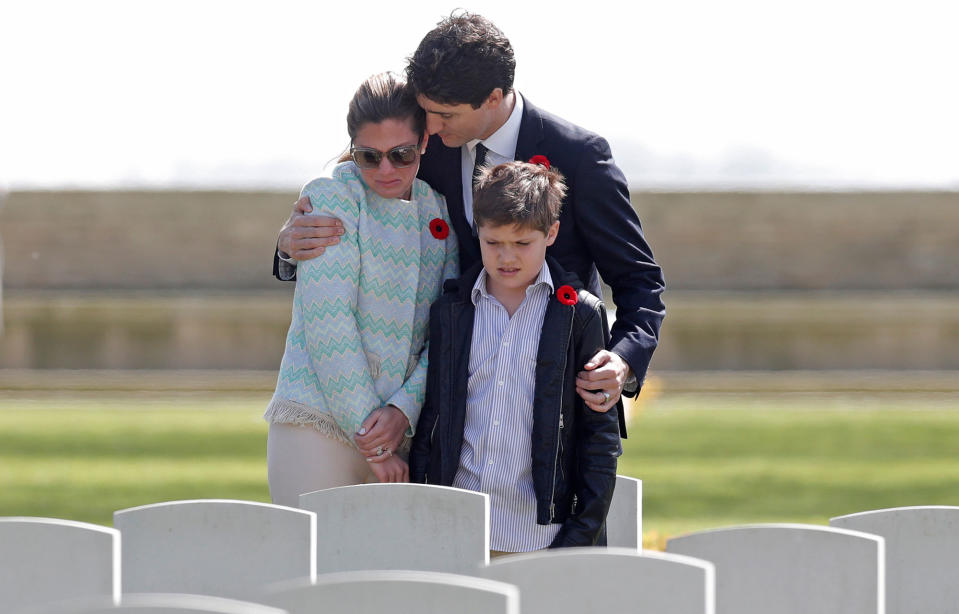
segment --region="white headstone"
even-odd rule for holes
[[[369,569],[404,569],[472,574],[478,566],[488,561],[489,541],[489,510],[488,495],[447,487],[405,483],[393,484],[376,483],[334,488],[301,494],[299,507],[317,514],[317,573]]]
[[[114,529],[96,525],[57,519],[8,517],[0,519],[0,612],[11,612],[29,605],[81,597],[102,596],[109,600],[120,599],[120,533]]]
[[[177,594],[126,594],[118,606],[104,599],[83,599],[57,604],[37,610],[31,610],[23,614],[290,614],[285,610],[257,603],[235,600],[212,596]]]
[[[700,532],[668,540],[665,550],[710,561],[716,565],[717,614],[884,614],[884,547],[882,538],[863,533],[812,525],[771,524],[734,527]]]
[[[439,613],[472,614],[518,614],[520,596],[517,586],[470,576],[424,571],[400,570],[382,570],[378,571],[356,571],[318,575],[315,585],[305,581],[285,583],[269,589],[259,600],[287,610],[291,614],[314,614],[318,612],[348,612],[352,614],[416,614]]]
[[[642,549],[642,481],[631,477],[617,475],[615,488],[613,497],[607,517],[607,546],[612,547],[618,547]]]
[[[262,586],[279,581],[304,577],[315,578],[315,515],[303,510],[255,502],[220,500],[194,500],[154,504],[115,512],[114,525],[122,533],[123,577],[123,593],[189,593],[244,599],[256,594]]]
[[[947,506],[924,506],[886,509],[853,514],[830,519],[831,526],[879,535],[885,539],[886,555],[886,597],[888,614],[953,614],[959,610],[959,507]]]
[[[483,577],[517,585],[520,591],[523,614],[591,613],[672,614],[713,614],[715,601],[714,569],[711,563],[684,556],[619,548],[568,548],[497,558],[479,572]]]

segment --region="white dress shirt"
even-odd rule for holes
[[[545,312],[554,288],[548,268],[544,265],[538,277],[526,290],[526,297],[511,318],[503,305],[486,290],[487,273],[483,269],[474,285],[471,296],[475,309],[472,341],[470,350],[466,413],[459,467],[452,486],[486,493],[490,496],[491,549],[506,552],[527,552],[548,547],[561,528],[560,524],[537,525],[537,504],[532,475],[532,434],[536,360]]]
[[[513,90],[515,103],[512,111],[506,122],[494,133],[484,140],[475,139],[461,146],[461,162],[464,210],[465,216],[471,226],[473,222],[473,171],[475,163],[475,147],[481,141],[488,149],[486,156],[486,164],[492,166],[514,160],[519,134],[522,117],[523,105],[523,99],[517,90]]]

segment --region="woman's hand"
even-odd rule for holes
[[[407,430],[410,425],[407,417],[401,410],[393,406],[385,406],[372,411],[362,424],[360,431],[353,437],[361,453],[365,455],[367,459],[376,464],[386,461],[399,447]]]
[[[384,483],[409,482],[409,469],[408,464],[397,455],[389,454],[383,454],[384,461],[376,462],[371,462],[370,467],[379,482]]]

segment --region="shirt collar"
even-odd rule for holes
[[[481,296],[487,298],[491,297],[487,289],[487,281],[488,275],[484,267],[480,272],[478,277],[471,290],[471,299],[474,305],[477,305]],[[545,261],[540,272],[534,282],[527,287],[526,292],[527,297],[536,288],[542,285],[546,287],[547,292],[551,294],[554,289],[553,281],[547,265]]]
[[[516,148],[518,141],[524,104],[523,99],[519,92],[514,89],[514,106],[508,119],[500,128],[482,142],[489,150],[504,158],[511,160],[515,158]],[[481,140],[475,139],[467,143],[470,153],[473,154],[476,146]]]

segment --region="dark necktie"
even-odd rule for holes
[[[475,159],[473,171],[473,181],[474,193],[475,191],[475,185],[481,169],[485,163],[486,155],[488,148],[480,141],[475,147]],[[473,236],[477,237],[477,232],[475,220],[471,222],[472,232]]]
[[[479,175],[479,171],[485,163],[488,148],[480,141],[475,147],[475,160],[473,172],[473,180],[474,186]]]

